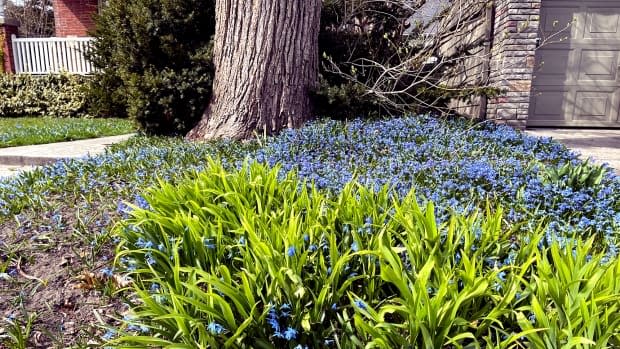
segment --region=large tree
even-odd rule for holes
[[[252,137],[255,132],[272,134],[285,128],[299,126],[312,116],[310,93],[318,86],[318,36],[320,23],[321,0],[216,0],[216,24],[214,54],[215,75],[212,98],[200,122],[186,136],[191,139],[206,139],[223,138],[242,139]]]

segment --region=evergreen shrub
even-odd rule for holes
[[[210,97],[213,73],[211,61],[211,42],[214,31],[214,1],[178,0],[139,0],[135,1],[111,0],[96,20],[96,28],[93,34],[96,38],[90,59],[100,71],[91,84],[90,103],[93,114],[102,115],[127,116],[138,121],[142,128],[149,133],[164,134],[184,133],[198,121]]]

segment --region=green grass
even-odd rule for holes
[[[42,144],[117,135],[125,134],[135,132],[136,128],[131,121],[124,119],[85,119],[69,118],[65,119],[55,118],[41,118],[28,117],[24,118],[0,118],[0,148],[27,145]]]

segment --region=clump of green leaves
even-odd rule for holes
[[[568,162],[559,167],[549,166],[545,166],[541,171],[541,177],[544,182],[557,185],[563,188],[570,188],[574,191],[578,191],[584,189],[599,187],[607,171],[605,166],[593,163],[591,163],[589,159],[585,161],[577,163]]]
[[[536,231],[527,236],[516,236],[502,229],[502,209],[488,210],[485,215],[453,216],[446,222],[437,222],[432,203],[420,208],[413,192],[399,200],[385,188],[378,192],[351,182],[338,194],[327,194],[298,179],[294,173],[283,174],[260,164],[246,164],[238,171],[227,172],[221,164],[211,161],[205,171],[178,185],[162,183],[145,194],[144,200],[137,200],[129,219],[115,229],[120,241],[116,261],[130,273],[138,300],[133,306],[135,317],[132,321],[149,330],[136,337],[127,325],[126,334],[108,343],[117,347],[153,345],[164,347],[183,346],[209,348],[232,347],[248,348],[395,347],[524,347],[544,337],[565,344],[596,342],[600,346],[620,341],[615,304],[620,293],[614,274],[620,266],[617,258],[602,264],[603,255],[587,255],[588,245],[575,244],[576,253],[560,251],[556,244],[550,249],[538,248],[543,234]],[[580,300],[579,310],[560,293],[561,289],[570,291],[571,300]],[[548,321],[538,316],[537,303],[545,311]],[[568,306],[577,310],[567,317]],[[556,278],[558,272],[567,277]]]
[[[24,311],[24,320],[13,317],[8,317],[3,319],[4,323],[3,326],[7,333],[0,335],[0,344],[8,345],[10,348],[21,349],[25,349],[30,347],[30,343],[33,325],[37,318],[37,314],[34,313],[28,314]]]

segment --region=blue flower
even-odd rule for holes
[[[108,329],[104,335],[103,334],[102,339],[107,340],[105,341],[110,340],[116,335],[116,331],[113,329]]]
[[[148,202],[140,195],[136,195],[134,201],[136,206],[142,209],[149,210],[150,208],[150,206]]]
[[[357,242],[353,242],[351,245],[351,249],[353,252],[357,252],[359,251],[359,247]]]
[[[358,299],[354,301],[354,305],[358,308],[364,310],[368,307],[367,306],[362,300]]]
[[[296,251],[295,247],[294,246],[290,246],[287,250],[287,254],[289,257],[293,257],[295,255]]]
[[[215,322],[210,322],[207,327],[207,329],[210,333],[214,335],[218,335],[224,332],[225,330],[225,328],[221,325]]]
[[[216,247],[214,243],[213,244],[213,239],[209,238],[204,238],[203,241],[204,246],[208,249],[215,249]]]
[[[293,328],[289,327],[285,330],[284,334],[284,338],[289,341],[294,339],[297,337],[298,331]]]

